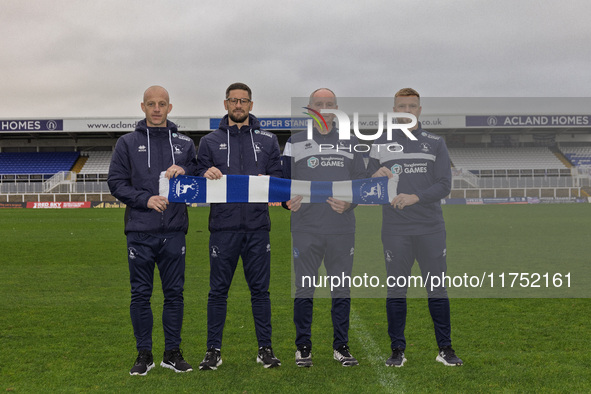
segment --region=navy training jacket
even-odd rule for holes
[[[414,194],[419,197],[419,202],[403,209],[395,209],[389,204],[383,205],[382,233],[396,235],[416,235],[429,234],[444,230],[445,226],[440,201],[450,193],[451,187],[451,167],[449,155],[444,139],[436,135],[423,130],[419,122],[419,128],[412,132],[418,141],[412,141],[399,129],[393,131],[393,141],[388,141],[384,135],[373,143],[368,166],[368,172],[370,176],[382,166],[389,168],[392,172],[399,175],[397,193]],[[403,152],[396,152],[395,148],[387,149],[391,144],[398,144],[403,146]]]
[[[177,125],[167,120],[167,127],[159,128],[148,128],[145,119],[138,123],[134,132],[123,135],[118,140],[112,158],[108,175],[108,184],[111,194],[126,205],[125,218],[125,233],[132,232],[161,233],[182,232],[186,233],[188,229],[188,219],[186,203],[170,203],[165,211],[161,213],[147,207],[149,198],[159,194],[159,174],[175,164],[183,168],[188,176],[193,174],[197,168],[195,147],[192,139],[178,132]]]
[[[201,138],[198,149],[196,175],[201,176],[211,167],[217,167],[224,175],[267,175],[281,178],[282,172],[279,145],[275,134],[260,129],[260,123],[254,115],[249,114],[249,125],[240,127],[228,125],[228,115],[223,117],[217,130],[213,131]],[[256,231],[270,231],[270,221],[267,203],[215,203],[210,205],[209,228],[210,232],[223,231],[251,232]]]
[[[283,167],[283,178],[317,181],[340,181],[361,179],[367,176],[362,154],[354,150],[359,141],[354,135],[350,140],[339,140],[339,130],[333,126],[330,132],[322,135],[315,127],[313,131],[313,140],[308,140],[306,131],[296,133],[290,137],[285,147],[282,159]],[[347,211],[340,214],[336,212],[326,203],[304,203],[297,212],[292,212],[291,219],[291,231],[321,234],[343,234],[355,232],[355,216],[353,211],[354,205]]]

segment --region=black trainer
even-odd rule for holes
[[[334,359],[340,362],[344,366],[354,366],[359,365],[358,360],[352,356],[347,345],[342,345],[333,351],[333,355]]]
[[[459,366],[463,365],[463,361],[456,355],[454,350],[450,346],[446,346],[441,348],[437,357],[436,356],[436,361],[440,362],[447,366]]]
[[[179,348],[178,348],[167,351],[165,351],[163,356],[163,360],[160,365],[165,368],[171,369],[178,373],[181,372],[189,372],[193,370],[191,365],[185,361]]]
[[[392,355],[386,361],[386,366],[392,367],[402,367],[407,360],[404,353],[404,349],[400,348],[397,348],[392,350]]]
[[[271,347],[269,346],[265,346],[259,348],[257,359],[256,358],[257,363],[261,363],[266,368],[271,368],[276,367],[281,365],[280,360],[276,358]]]
[[[153,358],[152,352],[148,350],[140,350],[137,357],[134,365],[130,371],[130,375],[136,375],[145,376],[149,370],[154,367]]]
[[[220,350],[212,347],[207,350],[204,358],[202,362],[200,363],[199,368],[201,370],[218,370],[216,368],[222,364],[221,354]]]
[[[308,345],[299,345],[295,354],[295,361],[297,366],[300,367],[311,367],[313,364],[312,360],[311,347]]]

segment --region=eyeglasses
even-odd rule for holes
[[[239,99],[235,98],[227,98],[226,101],[228,101],[230,104],[235,105],[239,102],[243,105],[246,105],[250,103],[251,101],[250,99],[246,98]]]

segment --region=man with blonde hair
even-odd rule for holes
[[[446,231],[440,201],[449,194],[451,186],[451,171],[449,155],[443,138],[425,131],[418,122],[411,130],[416,141],[409,138],[400,130],[394,130],[392,139],[404,147],[402,152],[391,152],[387,149],[381,149],[380,145],[388,142],[384,136],[375,141],[370,154],[368,173],[374,177],[399,175],[397,195],[389,205],[383,205],[382,232],[382,241],[388,277],[410,277],[415,258],[419,264],[423,280],[444,275],[446,271]],[[445,286],[433,286],[429,281],[425,286],[428,293],[428,306],[433,321],[439,352],[435,360],[447,366],[463,365],[462,360],[457,357],[451,346],[451,330],[449,301]],[[385,362],[387,366],[402,367],[406,361],[405,354],[406,343],[404,333],[407,309],[406,297],[407,287],[389,287],[386,304],[389,334],[391,341],[392,356]],[[413,114],[419,120],[422,110],[419,93],[410,87],[396,92],[393,112]],[[411,123],[411,118],[398,118],[398,123]]]

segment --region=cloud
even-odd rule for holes
[[[148,0],[85,2],[51,0],[35,3],[10,0],[4,2],[0,23],[0,33],[4,38],[0,65],[4,73],[0,86],[7,99],[0,111],[1,118],[30,117],[137,116],[142,92],[147,86],[158,84],[168,87],[176,116],[205,116],[222,114],[224,89],[232,82],[243,81],[253,88],[256,114],[273,115],[289,114],[291,96],[304,96],[320,86],[330,87],[341,96],[390,96],[400,87],[413,86],[426,96],[586,96],[591,82],[588,71],[591,59],[585,40],[591,35],[584,1],[569,1],[556,8],[550,7],[553,3],[526,1],[514,2],[503,0],[494,2],[452,1],[441,3],[371,0],[357,3],[300,1],[279,3],[260,0],[213,2],[176,1],[165,3]]]

